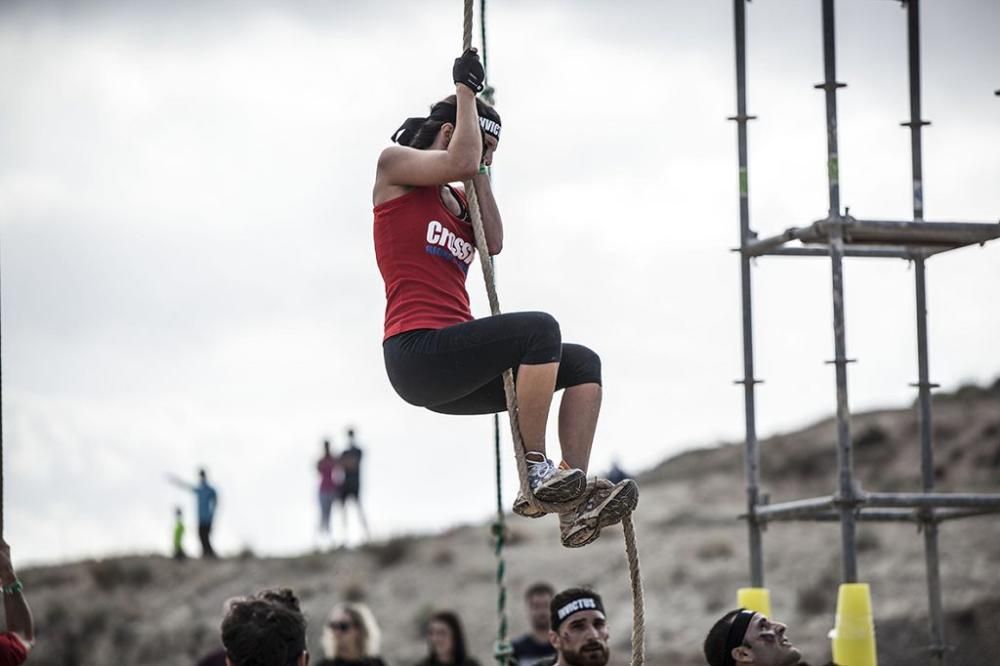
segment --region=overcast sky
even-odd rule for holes
[[[2,263],[3,403],[6,533],[23,562],[168,548],[173,506],[193,515],[193,500],[163,481],[168,472],[190,477],[204,464],[220,490],[217,544],[229,553],[247,544],[262,553],[295,553],[312,547],[316,519],[314,463],[325,435],[341,448],[346,425],[356,426],[366,452],[364,489],[370,520],[380,536],[486,517],[493,506],[492,420],[488,417],[446,417],[405,405],[385,379],[380,346],[384,298],[372,248],[370,195],[376,157],[400,122],[451,91],[450,63],[460,50],[463,2],[330,2],[285,3],[7,2],[0,11],[0,259]],[[489,67],[505,129],[495,163],[495,187],[507,230],[497,275],[502,308],[548,310],[560,320],[565,339],[591,345],[604,358],[605,402],[594,453],[595,471],[618,455],[626,468],[639,470],[687,447],[739,440],[743,433],[740,320],[735,126],[724,119],[736,111],[730,2],[615,2],[493,2],[488,7]],[[827,207],[823,102],[819,1],[757,0],[748,6],[750,135],[750,221],[763,236],[826,216]],[[1000,5],[989,0],[923,3],[925,154],[925,216],[931,220],[997,221],[1000,211]],[[838,3],[838,77],[850,85],[839,96],[842,200],[858,218],[905,219],[911,215],[909,153],[905,12],[896,2],[852,0]],[[834,409],[829,261],[771,257],[758,261],[754,275],[760,433],[765,435],[806,425]],[[851,403],[854,410],[910,404],[916,373],[912,267],[900,260],[847,261],[846,294]],[[927,265],[932,378],[947,388],[1000,375],[1000,243],[934,257]],[[468,275],[476,315],[489,314],[478,268]],[[517,484],[505,434],[506,497]]]

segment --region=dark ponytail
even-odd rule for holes
[[[432,144],[441,128],[446,123],[455,125],[457,114],[457,100],[454,94],[434,104],[431,108],[429,116],[425,117],[410,117],[392,134],[391,139],[396,143],[418,149],[426,149]],[[500,117],[494,108],[481,99],[476,98],[478,115],[482,118],[487,118],[500,125]]]

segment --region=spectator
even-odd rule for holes
[[[766,615],[741,608],[728,612],[715,623],[707,635],[703,647],[706,660],[710,666],[808,666],[800,660],[800,651],[792,645],[786,634],[787,627],[782,623],[769,620]]]
[[[329,614],[327,623],[323,630],[322,641],[325,658],[318,666],[385,666],[385,662],[380,657],[380,631],[374,617],[366,605],[355,603],[344,603],[335,606]]]
[[[216,558],[217,556],[210,542],[215,510],[218,504],[218,496],[215,488],[208,483],[206,470],[202,467],[199,471],[199,482],[196,486],[189,484],[175,477],[170,477],[171,482],[180,487],[193,491],[197,499],[199,534],[203,558]]]
[[[616,484],[627,479],[631,478],[620,466],[619,460],[614,459],[606,477],[611,482]]]
[[[464,632],[459,617],[453,611],[441,611],[434,614],[429,620],[427,629],[428,655],[418,666],[479,666],[479,662],[467,654]]]
[[[329,440],[323,440],[324,454],[317,463],[317,470],[320,476],[319,496],[320,510],[320,534],[329,538],[331,534],[331,515],[334,502],[339,494],[343,474],[339,459],[331,450],[331,444]]]
[[[554,597],[550,605],[550,639],[557,652],[556,658],[539,662],[539,666],[606,666],[610,658],[609,641],[609,632],[601,598],[596,592],[585,588],[571,588],[561,592]]]
[[[10,546],[0,538],[0,584],[2,588],[3,603],[7,627],[7,631],[0,634],[0,666],[18,666],[26,661],[35,641],[33,618],[23,593],[23,586],[15,574],[10,555]]]
[[[353,499],[365,536],[366,541],[371,538],[360,498],[360,485],[362,450],[357,444],[355,437],[355,432],[353,428],[347,428],[348,448],[339,456],[344,475],[339,497],[342,509],[345,543],[347,538],[347,500]]]
[[[300,609],[298,600],[290,589],[275,590],[267,590],[253,596],[231,600],[221,626],[222,641],[225,648],[226,666],[308,666],[309,656],[306,646],[306,621]]]
[[[537,582],[527,589],[524,597],[527,608],[531,630],[518,638],[512,641],[513,655],[518,666],[531,666],[543,658],[555,656],[556,651],[549,639],[550,623],[550,604],[555,593],[554,587],[546,582]]]
[[[185,529],[182,510],[180,507],[175,507],[175,520],[173,534],[173,558],[176,560],[185,560],[187,556],[183,546],[183,541],[185,533]]]

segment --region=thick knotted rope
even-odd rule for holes
[[[644,617],[642,585],[634,527],[630,516],[626,516],[622,522],[624,533],[626,556],[628,560],[633,601],[632,666],[642,666],[644,662]],[[528,483],[526,453],[519,425],[515,384],[512,370],[508,369],[503,375],[507,412],[509,417],[520,483],[520,491],[533,507],[553,513],[565,510],[570,506],[540,502],[532,493]],[[492,260],[486,242],[478,199],[474,183],[471,179],[465,182],[465,191],[477,250],[479,255],[492,315],[500,314],[499,300],[497,294]],[[463,51],[472,47],[473,11],[473,0],[464,0]],[[497,541],[498,555],[502,550],[503,544],[502,537]]]

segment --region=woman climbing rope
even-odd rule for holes
[[[504,230],[487,174],[500,137],[500,118],[496,110],[475,96],[483,89],[484,70],[475,49],[469,49],[453,63],[455,94],[433,105],[428,117],[410,118],[391,136],[396,145],[386,148],[379,157],[373,195],[376,258],[385,283],[387,304],[383,347],[387,373],[394,388],[406,402],[445,414],[487,414],[506,410],[502,375],[507,368],[515,370],[518,413],[528,469],[528,485],[538,501],[567,507],[560,514],[561,542],[568,547],[580,547],[598,538],[601,528],[620,522],[638,503],[636,482],[627,479],[616,485],[600,478],[587,484],[586,474],[602,396],[600,358],[585,346],[562,343],[559,325],[552,316],[539,312],[506,313],[474,320],[464,279],[476,253],[464,191],[450,184],[471,178],[478,194],[486,242],[492,256],[501,251]],[[564,390],[558,416],[562,463],[557,467],[545,455],[545,428],[554,391]],[[536,518],[545,513],[520,494],[513,511]]]

